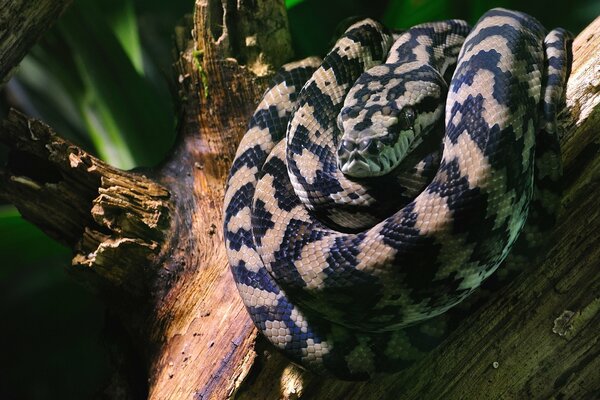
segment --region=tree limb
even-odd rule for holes
[[[49,29],[71,2],[71,0],[41,0],[37,1],[19,0],[0,0],[0,87],[10,78],[14,69],[44,32]]]

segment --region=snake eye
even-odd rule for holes
[[[412,128],[416,116],[414,111],[411,107],[406,107],[402,109],[398,118],[399,122],[399,126],[400,130],[407,130]]]
[[[378,154],[379,146],[378,146],[380,142],[377,140],[367,139],[363,139],[359,144],[358,149],[363,155],[366,154],[374,155]]]

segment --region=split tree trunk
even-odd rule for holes
[[[52,133],[49,127],[13,112],[1,127],[0,140],[10,147],[10,162],[0,173],[0,197],[12,201],[25,217],[56,239],[73,247],[72,275],[96,290],[115,312],[134,348],[134,354],[147,377],[147,396],[154,399],[177,398],[212,399],[238,398],[397,399],[600,398],[600,280],[597,267],[600,263],[600,212],[596,198],[600,196],[600,18],[590,25],[575,41],[573,72],[568,86],[563,153],[567,186],[553,247],[543,265],[530,269],[466,320],[445,343],[412,368],[398,375],[378,377],[368,382],[350,383],[316,376],[289,363],[256,332],[238,296],[227,266],[221,229],[224,182],[237,145],[270,73],[291,55],[285,8],[280,0],[239,1],[197,0],[192,40],[184,27],[177,30],[177,42],[180,58],[176,66],[183,112],[179,140],[166,162],[144,174],[121,171],[103,163]],[[136,392],[123,377],[112,390],[125,398],[132,398]],[[19,51],[25,53],[30,43],[22,41]]]

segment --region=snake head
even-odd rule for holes
[[[337,147],[337,155],[338,167],[344,174],[352,177],[361,178],[385,175],[397,167],[407,154],[423,140],[424,136],[433,128],[443,115],[447,85],[437,71],[428,66],[419,66],[386,64],[377,66],[362,74],[345,98],[343,107],[338,116],[337,123],[341,133]]]

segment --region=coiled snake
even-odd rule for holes
[[[537,20],[518,12],[494,8],[483,16],[471,31],[464,21],[454,20],[422,24],[394,36],[369,18],[350,26],[323,60],[311,58],[284,66],[263,97],[238,148],[226,189],[224,230],[228,256],[237,287],[257,328],[293,360],[317,371],[328,371],[342,378],[361,379],[379,371],[393,371],[411,364],[441,333],[435,323],[415,324],[445,312],[475,290],[504,261],[520,234],[530,244],[538,245],[556,208],[560,161],[555,115],[561,103],[568,70],[568,33],[560,28],[547,33]]]

